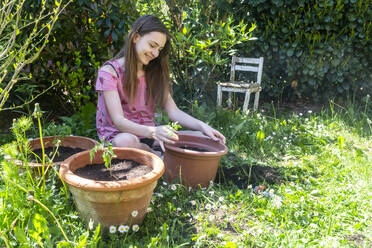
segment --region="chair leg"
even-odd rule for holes
[[[222,103],[222,88],[219,84],[218,86],[217,93],[217,106],[221,107]]]
[[[260,91],[257,91],[255,94],[254,106],[254,110],[257,110],[259,101],[259,97]]]
[[[245,98],[243,108],[243,113],[246,113],[248,108],[248,106],[250,99],[250,90],[248,89],[245,94]]]
[[[228,94],[228,107],[231,108],[232,100],[231,101],[232,96],[232,92],[229,91]]]

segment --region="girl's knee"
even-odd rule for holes
[[[126,133],[120,133],[114,137],[112,144],[116,147],[124,147],[139,148],[140,144],[140,141],[138,137],[132,134]]]

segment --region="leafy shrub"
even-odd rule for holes
[[[44,1],[39,2],[37,9],[32,1],[27,1],[11,0],[9,1],[2,1],[0,7],[0,34],[1,38],[0,43],[0,111],[7,101],[15,85],[20,83],[24,80],[29,79],[31,75],[24,68],[37,59],[47,44],[53,28],[60,14],[70,1],[56,1],[49,5]],[[27,11],[33,9],[32,13]],[[29,86],[26,90],[30,89]]]
[[[255,24],[247,23],[244,18],[239,21],[232,15],[222,15],[219,8],[224,7],[220,5],[221,1],[216,3],[207,1],[177,1],[166,1],[166,5],[169,11],[165,13],[166,22],[170,28],[172,35],[172,43],[173,49],[170,58],[172,69],[172,78],[175,83],[174,90],[178,102],[183,101],[183,104],[190,106],[195,100],[205,102],[215,102],[216,86],[216,81],[227,81],[229,78],[231,56],[238,53],[238,45],[245,44],[249,44],[252,37],[252,32],[255,28]]]
[[[123,45],[124,37],[133,21],[141,14],[155,14],[162,18],[173,34],[173,49],[170,58],[175,96],[178,102],[183,101],[182,105],[189,106],[195,100],[211,103],[215,101],[216,82],[228,80],[230,59],[233,54],[254,57],[265,57],[262,100],[294,100],[298,98],[319,101],[324,99],[349,96],[357,100],[371,93],[371,56],[367,56],[372,50],[370,34],[372,9],[368,1],[364,0],[316,1],[303,0],[299,1],[265,0],[243,1],[229,0],[207,1],[195,0],[181,1],[177,0],[137,1],[126,1],[122,3],[108,0],[98,1],[79,0],[72,3],[59,18],[51,40],[38,61],[25,71],[33,73],[33,79],[29,83],[18,86],[13,101],[29,98],[31,92],[37,93],[54,83],[58,84],[48,93],[53,99],[43,100],[44,105],[51,104],[43,109],[58,109],[64,114],[70,114],[79,110],[89,102],[95,103],[96,95],[94,89],[96,71],[102,62],[112,57]],[[253,36],[258,37],[257,41],[247,41]],[[35,1],[33,11],[41,1]]]
[[[273,1],[259,0],[252,1],[234,1],[230,4],[236,19],[245,18],[249,21],[255,21],[258,27],[255,34],[259,39],[254,45],[254,50],[242,49],[241,53],[246,56],[265,56],[263,86],[265,91],[263,95],[269,98],[279,98],[284,88],[289,99],[300,98],[308,98],[317,101],[324,99],[339,97],[343,99],[349,95],[355,98],[371,93],[370,86],[372,78],[370,73],[372,58],[365,54],[371,54],[371,22],[372,8],[368,1],[361,0],[317,1],[302,0],[298,1],[287,1],[277,0]]]
[[[251,57],[264,57],[263,100],[268,99],[284,100],[306,99],[320,102],[326,99],[351,97],[358,100],[372,91],[368,86],[371,82],[371,58],[365,54],[370,54],[372,49],[370,36],[371,24],[369,17],[372,13],[371,5],[366,0],[322,1],[313,2],[308,0],[294,1],[275,0],[233,1],[220,0],[211,2],[192,0],[186,1],[170,0],[166,2],[158,0],[153,9],[146,8],[149,13],[159,11],[159,4],[165,6],[162,11],[174,36],[173,51],[171,59],[176,96],[189,102],[204,100],[215,101],[215,81],[228,80],[230,59],[233,54]],[[257,41],[246,42],[251,35],[258,37]],[[150,2],[144,0],[140,2],[148,7]],[[248,30],[251,24],[256,24],[257,28]]]
[[[43,97],[41,102],[45,109],[59,109],[60,114],[70,114],[79,110],[88,103],[95,102],[96,94],[94,89],[96,73],[101,64],[112,56],[121,49],[126,34],[131,23],[137,16],[134,2],[130,1],[120,2],[104,0],[100,1],[79,0],[71,3],[60,16],[58,21],[55,26],[49,43],[45,50],[41,53],[40,58],[34,63],[27,70],[32,73],[32,80],[27,83],[28,88],[18,88],[17,96],[22,99],[27,99],[30,95],[29,87],[32,87],[35,94],[48,87],[52,84],[56,85]],[[41,3],[37,0],[29,11],[34,11]]]

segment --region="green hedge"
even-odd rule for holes
[[[215,102],[216,81],[229,80],[229,64],[232,55],[265,57],[262,101],[278,100],[283,101],[293,101],[299,99],[315,102],[322,102],[331,98],[343,101],[348,99],[364,101],[367,94],[372,94],[371,18],[372,10],[369,0],[318,1],[302,0],[298,1],[238,0],[196,1],[166,0],[167,8],[165,17],[174,35],[174,53],[171,58],[176,97],[192,102],[196,100]],[[257,37],[257,41],[248,41],[252,34]]]
[[[371,94],[371,24],[372,8],[369,0],[312,1],[308,0],[271,1],[265,0],[219,0],[215,1],[195,0],[158,0],[154,1],[144,0],[122,2],[107,0],[99,1],[77,0],[70,4],[59,20],[50,43],[37,62],[28,69],[33,75],[32,81],[19,86],[10,104],[48,87],[53,82],[59,84],[45,96],[49,100],[41,99],[41,101],[48,104],[47,109],[62,109],[69,113],[80,110],[85,106],[95,104],[96,95],[94,90],[95,76],[98,67],[120,49],[131,23],[141,14],[155,14],[161,17],[170,29],[173,36],[173,49],[171,57],[172,78],[175,83],[175,97],[186,106],[196,100],[214,103],[216,95],[216,82],[229,80],[229,64],[232,55],[265,57],[262,101],[281,100],[286,101],[300,98],[315,101],[339,97],[343,99],[350,96],[363,100],[367,93]],[[29,10],[35,9],[40,1],[34,1]],[[252,33],[258,39],[251,42]]]
[[[292,99],[296,97],[308,98],[317,101],[337,97],[344,98],[348,96],[359,98],[371,94],[372,78],[372,59],[371,26],[372,6],[370,0],[340,0],[336,1],[330,0],[315,1],[305,0],[291,0],[287,1],[277,0],[270,1],[266,0],[234,1],[230,4],[232,12],[237,19],[245,17],[247,21],[256,22],[258,27],[254,35],[258,37],[253,49],[242,50],[242,55],[265,56],[264,71],[264,95],[274,98],[281,97],[282,91],[286,94],[285,97]]]

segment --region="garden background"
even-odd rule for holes
[[[314,246],[329,247],[369,247],[371,243],[371,168],[371,124],[372,108],[370,102],[372,91],[371,21],[372,9],[370,0],[308,1],[255,0],[251,1],[222,0],[212,1],[199,0],[113,1],[108,0],[42,1],[7,1],[0,3],[1,16],[0,63],[1,136],[2,154],[11,153],[11,146],[20,138],[9,131],[20,129],[26,137],[38,137],[38,125],[25,125],[20,121],[12,123],[14,117],[31,116],[36,101],[44,112],[42,121],[43,135],[72,134],[97,138],[95,127],[96,94],[94,89],[96,72],[100,66],[120,50],[131,23],[142,14],[155,14],[163,20],[172,33],[171,72],[175,100],[182,109],[218,128],[226,135],[230,152],[222,161],[216,184],[210,188],[190,193],[177,184],[177,190],[172,190],[161,183],[156,190],[162,196],[153,200],[158,212],[149,215],[138,233],[104,236],[89,229],[78,217],[69,194],[61,189],[56,176],[50,178],[50,184],[41,191],[21,177],[14,165],[2,159],[0,218],[0,246],[18,246],[29,247],[35,244],[46,247],[80,246],[131,245],[141,247],[280,247]],[[231,55],[265,58],[259,111],[242,115],[239,111],[215,109],[217,82],[229,80]],[[54,214],[68,234],[68,242],[47,210],[39,205],[25,200],[29,191],[35,191],[35,197]],[[257,194],[249,188],[265,184],[268,195]],[[238,95],[234,100],[235,110],[243,104]],[[51,13],[34,25],[33,19]],[[33,36],[34,27],[42,30]],[[37,55],[33,60],[25,63],[33,54]],[[215,216],[212,221],[206,216]]]

